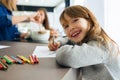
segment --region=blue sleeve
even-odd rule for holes
[[[14,25],[9,29],[11,29],[8,34],[9,36],[10,34],[11,38],[10,36],[11,40],[15,41],[19,41],[20,39],[20,35],[22,34],[18,31],[18,27],[15,25]]]
[[[15,40],[20,40],[20,36],[21,34],[18,30],[17,26],[16,25],[12,26],[15,27],[13,29],[14,33],[14,37],[15,35],[14,40],[17,41]]]
[[[0,8],[0,27],[5,27],[3,26],[11,27],[12,25],[12,15],[10,15],[6,13],[2,10],[4,10],[1,6]]]

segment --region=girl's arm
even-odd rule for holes
[[[60,37],[55,40],[58,42],[60,42],[60,46],[62,46],[68,43],[69,41],[68,37]]]
[[[74,68],[78,68],[86,66],[98,64],[103,63],[105,63],[106,59],[107,61],[108,55],[109,54],[103,46],[98,47],[98,46],[97,42],[93,41],[91,42],[90,42],[87,44],[83,43],[81,46],[75,45],[76,46],[69,45],[65,45],[60,48],[56,51],[57,55],[56,54],[56,59],[58,63],[65,66]]]

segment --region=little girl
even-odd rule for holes
[[[36,21],[36,24],[35,22],[31,22],[30,25],[32,25],[30,28],[31,33],[30,37],[31,35],[32,40],[41,42],[46,43],[47,43],[49,39],[50,39],[53,34],[57,37],[57,31],[56,30],[51,28],[49,22],[48,18],[47,11],[45,8],[41,8],[37,10],[38,15],[35,17]]]
[[[100,26],[94,15],[93,15],[91,11],[90,11],[85,7],[78,5],[74,6],[72,6],[65,9],[62,13],[60,17],[60,21],[65,32],[67,36],[67,37],[64,38],[60,40],[57,41],[59,42],[54,42],[54,45],[52,41],[49,42],[48,46],[50,50],[55,51],[56,49],[56,59],[58,63],[59,64],[68,67],[76,68],[80,68],[81,73],[83,73],[79,76],[81,76],[79,80],[116,80],[120,80],[120,76],[119,57],[119,48],[117,44],[110,38]]]

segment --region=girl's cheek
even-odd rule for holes
[[[67,29],[65,32],[68,37],[69,35],[69,31]]]
[[[67,35],[67,30],[65,30],[64,31]]]

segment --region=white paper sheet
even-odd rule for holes
[[[47,57],[45,58],[50,57],[56,57],[56,55],[54,51],[50,51],[48,47],[46,46],[36,46],[35,51],[34,49],[33,55],[35,55],[39,58],[44,58]]]
[[[0,45],[0,49],[7,48],[11,46]]]

